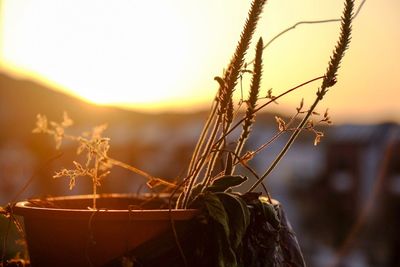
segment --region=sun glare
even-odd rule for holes
[[[192,63],[191,59],[198,49],[195,25],[191,24],[184,9],[186,4],[176,5],[161,1],[123,1],[116,5],[111,5],[106,1],[82,1],[76,8],[76,3],[46,0],[35,2],[13,0],[3,2],[3,21],[4,27],[3,38],[8,41],[3,43],[2,60],[10,68],[21,70],[36,80],[48,77],[52,82],[70,90],[75,94],[91,102],[101,104],[142,105],[146,103],[160,103],[185,96],[185,85],[191,82],[192,76],[188,74],[195,71],[196,65]]]

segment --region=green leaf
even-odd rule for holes
[[[234,251],[231,246],[230,237],[229,218],[227,213],[223,204],[217,195],[213,193],[209,192],[205,192],[200,194],[193,202],[193,207],[201,207],[205,211],[209,218],[208,225],[210,235],[209,236],[210,239],[214,239],[218,245],[214,251],[216,256],[216,261],[214,266],[223,267],[236,267],[237,265],[236,256]]]
[[[228,237],[230,233],[228,221],[228,217],[225,209],[224,206],[220,200],[217,195],[210,193],[206,192],[204,195],[204,202],[205,208],[207,212],[211,219],[220,224],[222,227],[226,236]]]
[[[247,181],[247,177],[238,175],[225,175],[214,180],[211,185],[207,188],[207,191],[214,192],[223,192],[233,187],[241,185],[243,182]]]
[[[223,205],[226,211],[228,218],[230,233],[230,241],[233,248],[235,250],[238,248],[243,238],[250,223],[250,213],[249,209],[244,201],[239,195],[228,193],[216,193],[217,197],[219,198]]]

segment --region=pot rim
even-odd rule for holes
[[[62,208],[54,207],[39,207],[34,205],[33,201],[40,201],[47,200],[51,201],[64,200],[84,200],[91,199],[93,195],[73,195],[71,196],[66,196],[48,197],[40,199],[36,198],[18,202],[13,206],[13,210],[16,215],[20,215],[24,217],[50,217],[56,219],[64,219],[72,217],[88,217],[92,216],[99,217],[106,217],[110,219],[124,219],[128,218],[132,220],[187,220],[192,218],[201,212],[197,209],[108,209],[100,208],[95,210],[87,208],[87,209]],[[96,199],[103,198],[125,198],[153,196],[169,196],[169,194],[143,194],[139,195],[135,194],[122,194],[114,193],[112,194],[102,194],[96,195]]]

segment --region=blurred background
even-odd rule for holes
[[[51,121],[61,121],[63,112],[67,112],[75,123],[69,130],[75,135],[104,123],[109,125],[104,135],[111,138],[110,156],[145,170],[153,175],[173,180],[183,176],[217,88],[214,76],[221,75],[235,48],[251,2],[241,0],[201,1],[122,1],[117,4],[108,1],[0,0],[0,205],[32,197],[90,193],[90,181],[85,178],[79,179],[73,191],[68,189],[69,179],[52,179],[54,172],[63,168],[71,168],[77,147],[73,142],[64,142],[60,151],[56,151],[54,140],[48,136],[32,134],[37,114],[47,115]],[[352,42],[339,72],[337,85],[331,89],[318,111],[323,114],[328,107],[334,125],[316,127],[325,134],[319,146],[313,146],[314,134],[305,131],[268,179],[266,185],[271,194],[283,204],[300,242],[309,266],[331,266],[335,262],[344,267],[373,266],[400,266],[400,177],[400,121],[399,88],[397,80],[400,58],[400,1],[388,0],[384,4],[374,1],[356,1],[356,7],[365,4],[354,22]],[[282,36],[264,50],[263,97],[270,88],[277,95],[294,86],[323,74],[339,32],[339,22],[301,26]],[[255,38],[263,37],[265,43],[283,30],[300,21],[340,18],[343,1],[306,1],[272,0],[267,2]],[[258,113],[252,136],[245,149],[254,150],[271,139],[278,130],[274,116],[278,115],[288,120],[303,97],[307,107],[311,102],[319,85],[316,81]],[[146,191],[145,179],[114,166],[111,174],[103,182],[100,192],[131,192]],[[251,162],[252,167],[262,174],[284,144],[288,137],[283,135]],[[236,102],[246,96],[250,77],[244,74],[242,85],[236,89]],[[19,248],[14,239],[16,235],[14,228],[8,242],[7,257],[14,257]],[[4,243],[7,221],[0,217],[0,238]],[[249,50],[247,62],[252,60],[254,45]]]

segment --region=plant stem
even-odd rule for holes
[[[93,191],[93,208],[95,211],[97,207],[96,206],[97,202],[96,204],[97,198],[96,200],[97,190],[98,180],[98,176],[99,160],[97,155],[96,154],[95,160],[94,173],[92,179],[93,179],[92,183]]]
[[[292,92],[293,91],[298,89],[308,84],[313,82],[324,78],[326,76],[320,76],[315,78],[314,78],[296,86],[284,92],[277,96],[273,99],[265,103],[259,107],[255,109],[254,109],[253,113],[256,113],[270,104],[282,97]],[[240,120],[224,134],[226,135],[224,136],[217,140],[218,141],[214,144],[216,145],[220,142],[221,142],[224,137],[225,137],[238,127],[245,119],[246,118],[243,118]]]
[[[248,192],[252,192],[272,171],[283,157],[291,146],[304,126],[307,122],[313,111],[319,102],[322,98],[317,97],[315,101],[299,125],[296,129],[292,134],[290,138],[284,147],[267,170],[260,178],[257,182],[253,184],[253,185],[248,191]]]
[[[234,54],[222,79],[218,77],[216,79],[220,84],[220,88],[218,96],[219,100],[218,121],[221,123],[217,126],[222,128],[222,133],[221,133],[223,141],[212,146],[217,149],[212,154],[207,169],[205,178],[203,182],[204,186],[208,184],[210,180],[217,161],[221,157],[221,152],[226,143],[225,137],[226,137],[234,118],[234,110],[232,97],[244,62],[244,58],[248,49],[259,19],[266,1],[267,0],[253,0],[251,7]]]
[[[183,203],[183,208],[187,208],[189,197],[190,199],[191,190],[197,179],[206,161],[209,156],[213,146],[214,141],[218,132],[218,126],[221,124],[222,116],[218,114],[218,118],[215,124],[207,143],[205,150],[196,165],[196,167],[191,175],[192,176],[189,180],[189,184],[187,188],[185,189],[185,193]]]
[[[296,130],[292,134],[290,138],[284,147],[267,170],[261,177],[261,179],[255,183],[253,185],[248,191],[251,192],[269,175],[289,149],[297,137],[300,132],[306,124],[309,118],[312,114],[318,104],[323,98],[329,88],[333,86],[336,82],[337,71],[338,71],[341,61],[347,48],[351,38],[351,24],[353,16],[352,15],[354,4],[354,0],[346,0],[342,18],[341,29],[339,40],[336,45],[330,60],[326,73],[322,82],[321,88],[316,92],[317,96],[314,102],[311,106],[306,115],[300,123]]]
[[[215,115],[218,108],[218,101],[213,101],[213,105],[211,109],[211,112],[208,118],[204,127],[197,143],[190,162],[187,175],[189,176],[192,173],[195,162],[197,162],[200,150],[204,146],[204,142],[206,138],[208,132],[213,119],[215,119]]]
[[[247,102],[247,107],[242,128],[242,132],[238,140],[235,150],[234,154],[239,157],[251,131],[252,123],[253,125],[255,115],[254,111],[257,104],[258,96],[260,88],[261,79],[262,73],[262,53],[263,41],[261,37],[257,43],[256,54],[256,58],[253,69],[253,74],[252,79],[249,96]],[[235,165],[233,165],[231,172],[234,173]]]
[[[131,171],[146,178],[150,180],[154,179],[158,179],[157,178],[149,174],[144,171],[130,165],[120,161],[107,157],[106,156],[106,160],[112,165],[118,166]]]

